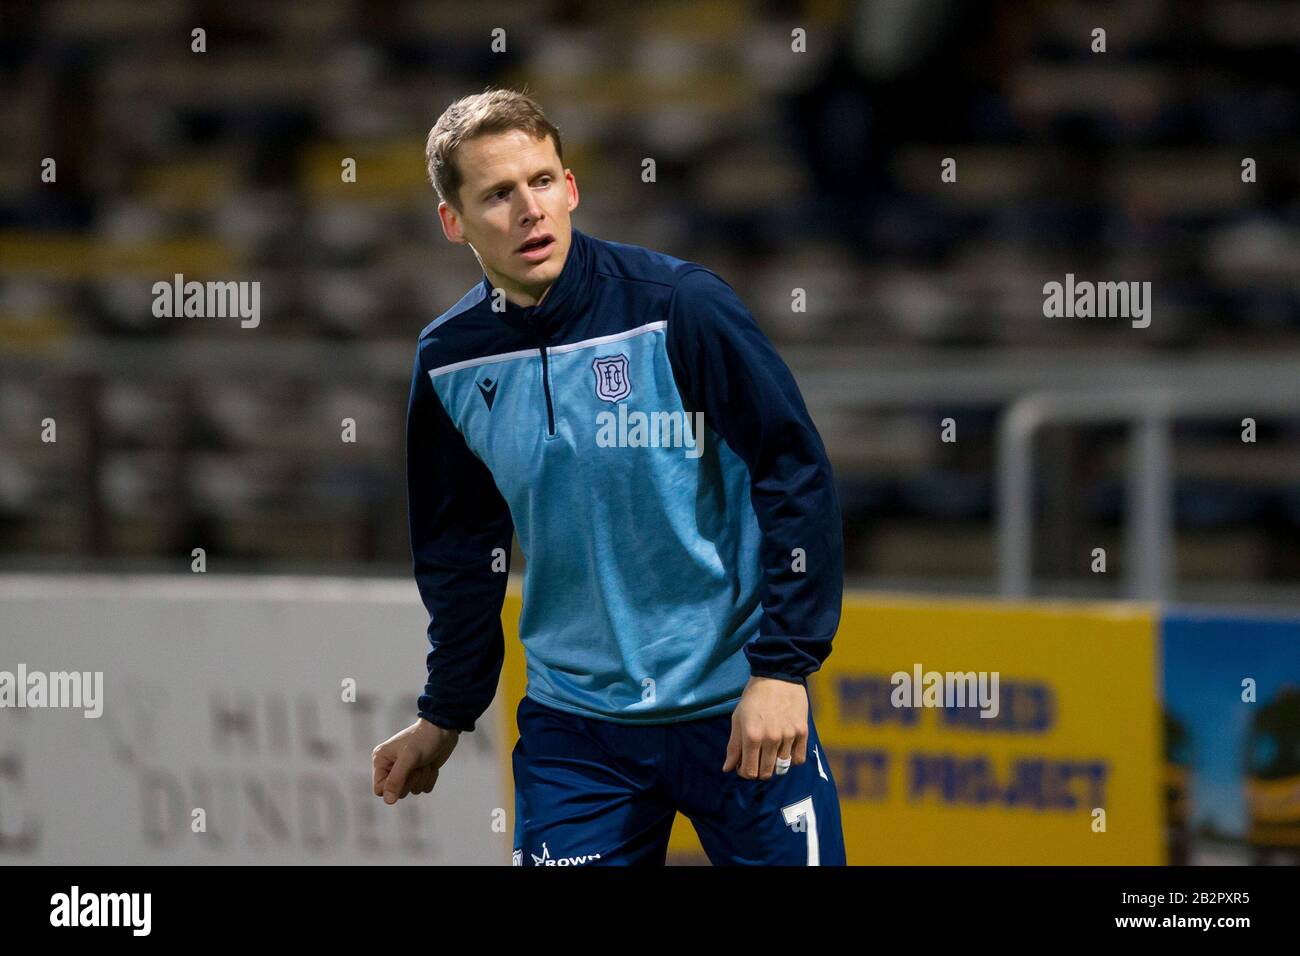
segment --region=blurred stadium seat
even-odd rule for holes
[[[984,590],[993,579],[994,421],[1029,373],[1063,369],[1106,388],[1123,367],[1177,377],[1186,362],[1300,364],[1300,223],[1297,219],[1297,5],[1258,0],[1221,6],[1119,2],[1104,7],[1113,46],[1103,62],[1082,44],[1098,15],[1084,4],[959,3],[649,4],[615,10],[596,4],[288,3],[231,6],[77,0],[18,4],[0,40],[5,147],[0,157],[0,555],[10,568],[75,559],[97,566],[185,560],[198,537],[225,566],[296,567],[358,563],[405,572],[402,424],[414,336],[480,276],[469,254],[442,241],[423,167],[423,136],[445,104],[488,83],[528,83],[566,135],[565,152],[585,194],[577,224],[600,237],[650,245],[716,268],[737,288],[803,382],[842,482],[850,579]],[[1236,428],[1190,426],[1177,432],[1176,512],[1183,583],[1244,583],[1257,601],[1300,590],[1300,425],[1262,417],[1259,444],[1244,456]],[[1122,507],[1122,433],[1098,427],[1053,435],[1040,491],[1055,519],[1040,535],[1039,566],[1065,590],[1089,576],[1077,544],[1112,539]],[[1110,323],[1043,319],[1041,283],[1066,272],[1154,282],[1157,315],[1146,335]],[[253,338],[231,323],[153,317],[148,287],[175,274],[260,280],[265,320]],[[960,155],[959,189],[939,182],[939,160]],[[42,447],[34,421],[59,421],[58,450]],[[956,446],[935,443],[939,418],[960,422]],[[807,55],[787,55],[794,23],[810,31]],[[486,40],[495,26],[508,30],[508,52],[492,55]],[[1259,161],[1259,183],[1240,183],[1242,156]],[[208,53],[189,52],[189,29],[207,29]],[[337,441],[342,417],[359,422],[355,445]],[[38,181],[43,157],[58,159],[58,183]],[[640,182],[641,158],[657,159],[657,183]],[[357,159],[357,182],[340,182],[341,158]],[[791,312],[792,288],[807,290],[808,311]]]

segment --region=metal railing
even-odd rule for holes
[[[1127,463],[1125,530],[1126,584],[1129,597],[1140,600],[1166,600],[1174,597],[1172,424],[1177,419],[1235,419],[1269,414],[1300,415],[1300,367],[1276,377],[1200,387],[1046,392],[1027,395],[1011,403],[1000,422],[998,440],[998,545],[999,593],[1008,598],[1026,598],[1032,594],[1034,437],[1044,425],[1126,423],[1131,426]]]

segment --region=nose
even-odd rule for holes
[[[522,214],[521,223],[525,224],[542,218],[543,213],[539,204],[531,189],[525,189],[522,194],[525,200]]]

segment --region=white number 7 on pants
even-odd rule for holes
[[[819,849],[817,827],[812,795],[780,809],[786,824],[792,826],[802,817],[805,822],[804,828],[807,834],[807,866],[819,866]]]

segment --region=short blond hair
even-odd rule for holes
[[[489,88],[483,92],[466,96],[451,104],[439,118],[430,131],[426,144],[426,163],[429,178],[440,198],[458,211],[462,210],[459,193],[464,177],[455,162],[455,151],[464,143],[480,135],[520,129],[538,139],[551,136],[557,155],[563,165],[562,143],[559,131],[547,118],[540,107],[526,92]]]

